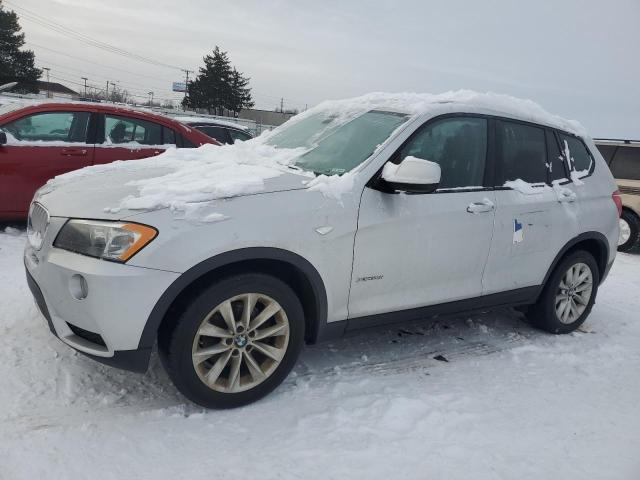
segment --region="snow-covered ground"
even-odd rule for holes
[[[25,282],[21,254],[25,237],[23,232],[9,229],[0,235],[0,479],[129,479],[133,478],[246,479],[251,478],[362,479],[630,479],[640,479],[640,255],[619,254],[610,277],[601,290],[590,318],[578,333],[557,337],[531,329],[514,313],[505,311],[440,319],[402,327],[363,332],[338,341],[306,348],[290,378],[270,396],[254,405],[230,411],[206,411],[186,402],[174,389],[155,358],[146,376],[119,371],[88,360],[52,337],[34,305]]]

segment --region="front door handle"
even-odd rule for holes
[[[482,202],[475,202],[470,204],[467,208],[467,212],[475,214],[477,213],[481,213],[493,211],[495,207],[494,203],[489,200],[485,198]]]
[[[87,149],[77,148],[64,148],[61,150],[61,154],[67,156],[86,156],[87,154]]]

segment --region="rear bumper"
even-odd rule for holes
[[[122,350],[113,352],[113,356],[109,357],[97,356],[82,350],[76,349],[76,350],[90,358],[104,364],[118,368],[139,373],[143,373],[147,370],[151,351],[150,347],[146,348],[140,348],[133,350]],[[60,339],[56,331],[53,323],[43,295],[40,288],[25,266],[26,277],[29,288],[41,313],[47,321],[51,333]]]

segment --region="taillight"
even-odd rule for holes
[[[616,190],[616,191],[612,193],[612,199],[614,202],[616,206],[618,212],[618,216],[620,217],[622,212],[622,202],[619,190]]]

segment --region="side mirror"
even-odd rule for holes
[[[5,132],[0,130],[0,145],[4,145],[7,144],[7,136]]]
[[[421,159],[411,156],[406,156],[399,165],[388,163],[384,166],[382,173],[382,178],[389,186],[395,190],[413,193],[430,193],[436,190],[441,180],[441,169],[439,164],[427,160]]]

